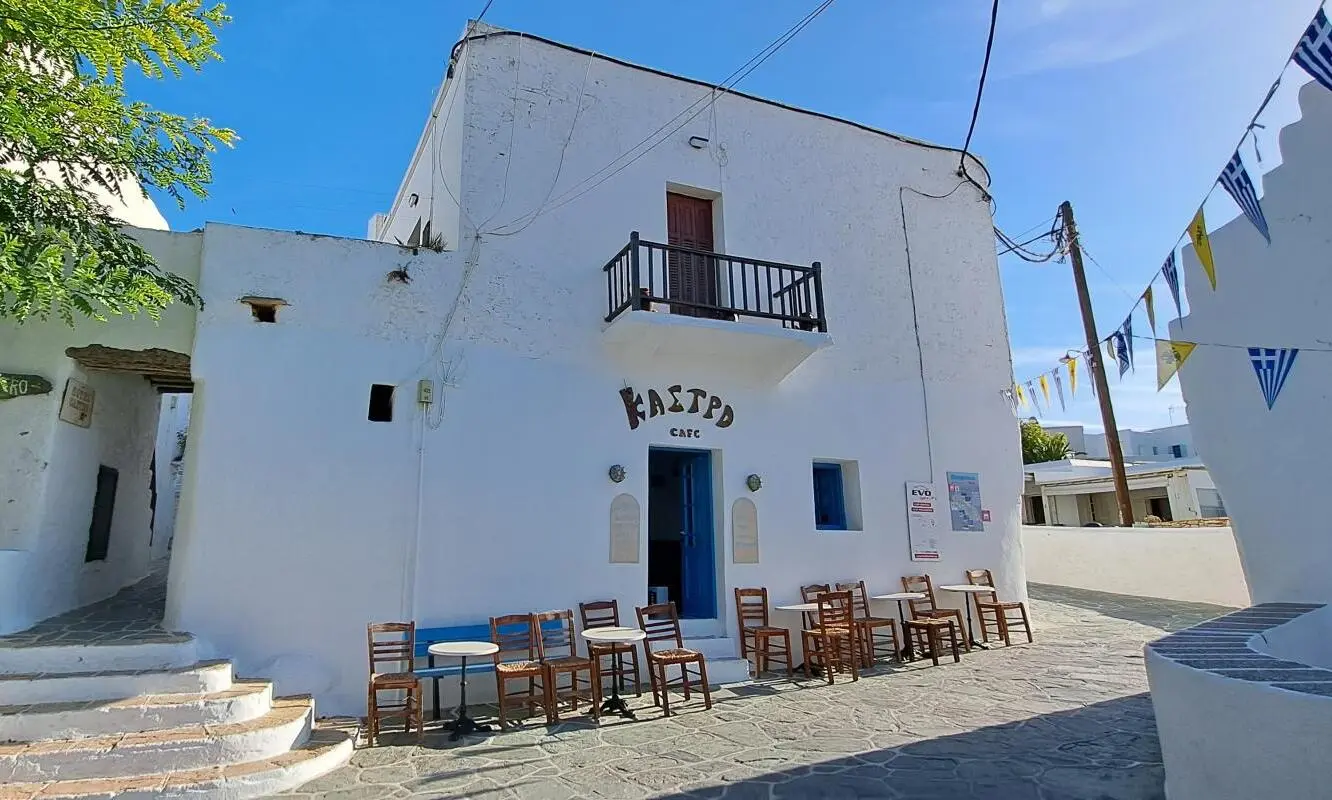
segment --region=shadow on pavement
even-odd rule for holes
[[[1104,615],[1134,622],[1171,632],[1196,625],[1202,622],[1234,611],[1234,607],[1110,593],[1062,586],[1028,583],[1028,590],[1030,597],[1095,611]]]

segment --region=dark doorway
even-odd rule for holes
[[[713,202],[709,200],[667,192],[667,214],[668,244],[701,252],[689,253],[673,250],[668,253],[668,298],[702,306],[671,304],[672,313],[703,317],[718,317],[723,315],[714,309],[721,305],[716,259],[701,253],[714,253],[715,244],[713,230]]]
[[[1036,496],[1026,498],[1029,512],[1028,517],[1030,521],[1029,524],[1038,525],[1047,525],[1043,497]]]
[[[107,559],[118,481],[118,470],[107,466],[99,466],[95,496],[84,562],[101,561]]]
[[[1152,498],[1148,499],[1148,506],[1149,514],[1157,516],[1163,521],[1172,521],[1170,505],[1168,498]]]
[[[649,452],[648,565],[649,588],[665,589],[666,598],[675,602],[682,618],[716,619],[716,563],[712,497],[711,452],[652,448]],[[656,600],[663,599],[658,591]]]

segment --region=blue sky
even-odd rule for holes
[[[1232,152],[1235,143],[1316,7],[1318,0],[1003,0],[988,88],[972,148],[991,166],[999,227],[1015,235],[1049,221],[1062,199],[1073,201],[1085,244],[1101,266],[1087,265],[1101,333],[1117,325],[1153,274]],[[239,146],[216,157],[212,197],[181,212],[169,201],[158,202],[174,229],[196,228],[206,220],[363,237],[369,216],[389,204],[421,130],[451,47],[481,0],[395,0],[371,5],[344,0],[230,0],[234,23],[222,31],[223,62],[179,81],[136,87],[144,98],[169,111],[202,115],[240,132]],[[985,40],[989,3],[982,0],[837,0],[830,9],[739,86],[744,91],[941,143],[960,146],[966,132]],[[485,20],[703,80],[721,80],[815,6],[815,0],[676,0],[652,3],[617,0],[495,0]],[[1064,264],[1031,265],[1010,256],[1000,260],[1017,378],[1032,378],[1083,339],[1071,281]],[[1148,427],[1183,421],[1183,403],[1175,383],[1157,395],[1147,342],[1139,342],[1143,367],[1111,387],[1121,427]],[[1266,117],[1264,170],[1275,166],[1276,128],[1296,117],[1292,91],[1304,76],[1294,68]],[[1086,393],[1050,419],[1099,425],[1095,403]],[[1225,197],[1207,207],[1214,228],[1236,212]],[[1158,288],[1158,321],[1168,318],[1169,296]]]

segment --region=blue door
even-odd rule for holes
[[[682,572],[682,594],[680,608],[682,617],[710,619],[717,617],[714,533],[712,493],[711,456],[710,452],[681,452]]]

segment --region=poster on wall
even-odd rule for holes
[[[67,382],[59,415],[59,419],[68,423],[85,428],[90,427],[95,401],[95,389],[82,382],[70,377]]]
[[[953,531],[968,532],[983,532],[984,524],[978,474],[974,473],[947,472],[949,507]]]
[[[940,557],[938,538],[937,510],[933,484],[922,482],[905,482],[908,513],[908,534],[910,550],[911,561],[938,561]]]

